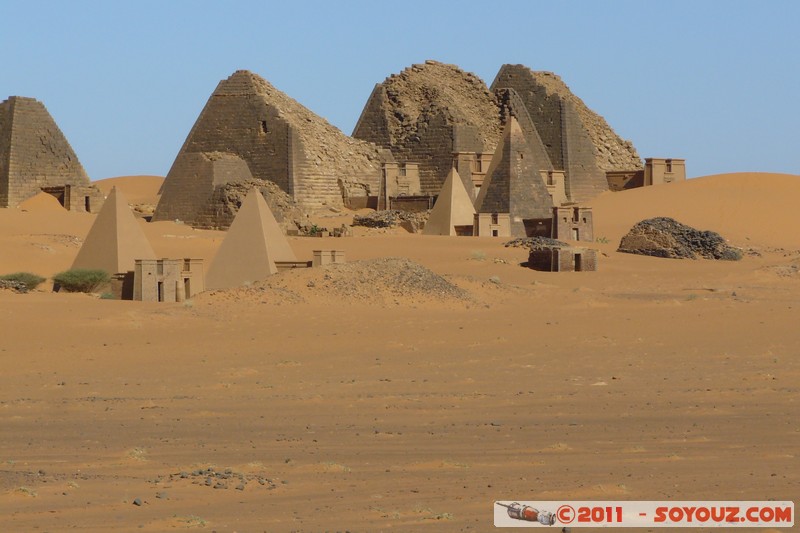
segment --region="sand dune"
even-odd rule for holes
[[[596,233],[610,241],[593,245],[601,252],[598,273],[550,274],[523,269],[526,251],[502,246],[503,239],[432,237],[395,232],[361,231],[353,238],[289,238],[298,258],[310,259],[312,249],[341,248],[351,261],[402,256],[431,270],[405,280],[415,293],[400,297],[385,285],[396,273],[352,267],[335,273],[296,271],[239,289],[205,294],[181,305],[110,301],[86,295],[0,292],[0,425],[0,501],[4,528],[13,531],[77,529],[159,531],[189,528],[222,531],[485,531],[491,528],[493,500],[560,499],[800,500],[800,470],[796,469],[800,382],[800,246],[797,218],[789,207],[800,191],[797,176],[739,174],[702,178],[681,184],[603,195],[594,202]],[[0,210],[0,274],[24,269],[48,276],[70,265],[95,216],[47,208]],[[762,249],[738,262],[657,259],[614,252],[619,238],[639,219],[665,215],[699,228],[716,230],[736,244]],[[159,256],[213,258],[224,234],[169,222],[141,223]],[[157,192],[156,179],[116,178],[140,199]],[[440,297],[427,287],[458,287],[457,296]]]
[[[800,197],[800,175],[757,173],[736,173],[703,177],[661,187],[648,187],[616,193],[605,193],[590,203],[594,211],[596,236],[603,236],[616,242],[639,220],[656,216],[669,216],[698,229],[718,231],[733,244],[744,246],[800,247],[800,217],[797,213],[796,203]]]
[[[157,204],[159,190],[165,178],[158,176],[124,176],[99,180],[92,182],[106,195],[110,192],[111,188],[116,186],[121,190],[130,203],[135,204]]]

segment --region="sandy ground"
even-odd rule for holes
[[[520,267],[527,254],[489,238],[448,238],[360,230],[353,238],[290,238],[297,255],[309,259],[313,248],[345,249],[349,260],[395,256],[413,259],[469,293],[466,299],[436,297],[423,291],[399,296],[377,285],[344,296],[326,289],[319,272],[295,271],[273,276],[267,285],[203,294],[183,304],[124,302],[42,291],[22,295],[0,290],[0,516],[7,531],[121,530],[158,531],[193,528],[211,531],[486,531],[491,529],[494,500],[800,500],[800,395],[800,217],[790,208],[800,197],[800,176],[736,174],[602,196],[593,203],[601,267],[597,273],[545,274]],[[48,276],[69,267],[95,215],[68,213],[40,200],[23,209],[0,210],[0,273],[27,270]],[[641,218],[665,215],[701,229],[714,229],[749,252],[741,262],[683,261],[616,254],[619,237]],[[159,256],[212,258],[224,233],[141,221]],[[118,180],[138,202],[156,195],[159,180]],[[319,223],[339,221],[333,212]]]

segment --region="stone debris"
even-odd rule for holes
[[[557,248],[570,247],[567,243],[555,239],[544,237],[532,237],[528,238],[519,238],[509,241],[504,244],[505,247],[526,248],[533,250],[538,250],[552,248]]]
[[[285,233],[289,230],[295,230],[305,224],[308,217],[307,213],[290,195],[285,192],[273,181],[252,178],[242,181],[230,182],[216,188],[211,198],[200,212],[194,222],[193,227],[208,229],[225,229],[229,228],[243,201],[248,192],[254,188],[258,189],[264,197],[271,211]]]
[[[376,297],[376,292],[386,292],[392,295],[407,297],[411,296],[456,299],[468,299],[468,293],[425,267],[406,258],[381,258],[325,266],[322,286],[342,296],[360,299],[372,299]]]
[[[355,215],[353,221],[352,225],[373,228],[387,228],[402,227],[412,233],[418,233],[423,229],[431,211],[417,212],[411,212],[395,210],[387,210],[385,211],[377,211],[364,215]]]
[[[216,490],[226,490],[229,488],[228,481],[233,480],[239,480],[235,488],[237,490],[244,491],[251,481],[257,484],[270,490],[275,489],[277,485],[273,480],[262,475],[238,472],[228,468],[220,472],[210,467],[205,469],[198,469],[191,472],[183,471],[169,475],[169,481],[174,483],[183,480],[190,480],[191,484],[209,487]]]
[[[23,294],[28,292],[27,286],[23,283],[19,281],[13,280],[6,280],[0,279],[0,290],[12,290],[18,293]]]
[[[667,258],[687,258],[694,259],[699,256],[707,259],[726,260],[740,260],[744,253],[739,249],[728,245],[723,237],[714,231],[700,231],[668,217],[657,217],[639,222],[622,238],[618,251],[621,252]]]

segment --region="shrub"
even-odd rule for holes
[[[56,274],[53,278],[55,285],[58,289],[62,289],[68,292],[80,292],[89,293],[93,291],[110,280],[110,275],[106,272],[102,270],[82,269],[73,269]]]
[[[47,279],[35,274],[27,272],[19,272],[1,276],[0,275],[0,280],[15,281],[22,283],[26,287],[28,291],[33,290]]]

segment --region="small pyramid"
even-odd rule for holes
[[[428,219],[423,231],[423,235],[443,235],[456,236],[455,226],[473,225],[475,210],[470,197],[456,169],[452,168],[448,175]]]
[[[261,193],[256,189],[252,189],[246,196],[207,272],[206,289],[216,289],[237,287],[246,283],[263,279],[277,272],[275,261],[297,261],[296,257]]]
[[[156,259],[156,255],[132,212],[123,194],[115,186],[111,191],[89,232],[72,266],[73,269],[100,269],[112,274],[133,271],[136,259]]]
[[[516,118],[512,116],[508,120],[503,135],[495,153],[476,201],[476,211],[480,213],[509,213],[511,220],[511,236],[516,237],[526,237],[523,220],[548,218],[552,217],[553,201],[540,175],[540,170],[549,168],[550,163],[538,157],[527,140]]]

